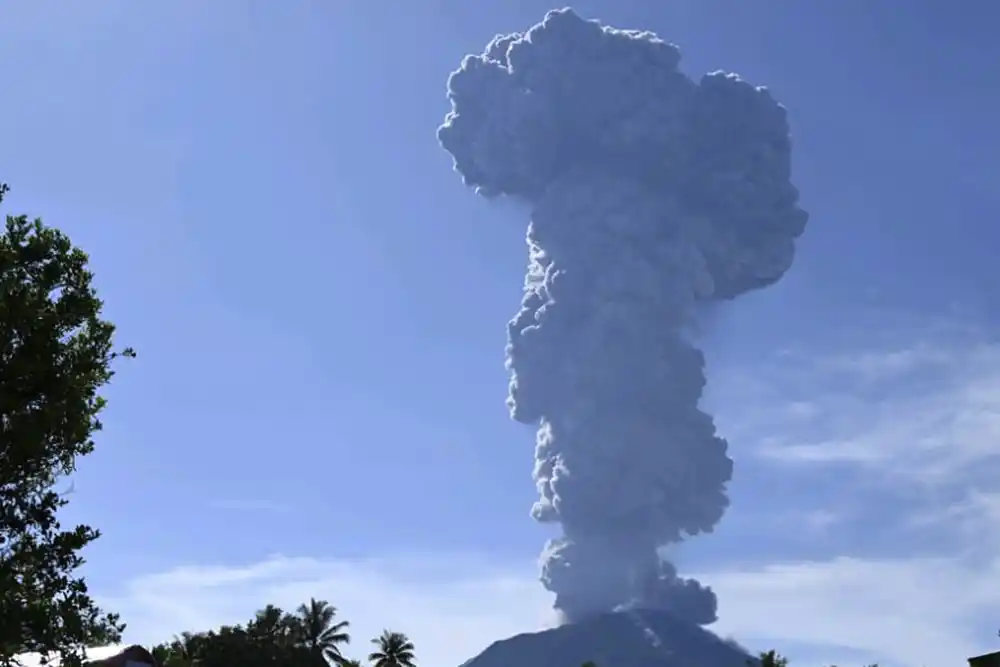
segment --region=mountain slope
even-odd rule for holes
[[[582,622],[537,632],[523,634],[495,642],[478,655],[464,663],[461,667],[580,667],[585,661],[593,661],[600,667],[747,667],[750,656],[733,643],[725,641],[703,628],[685,623],[666,613],[646,609],[605,614]]]

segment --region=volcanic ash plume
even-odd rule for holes
[[[694,580],[679,578],[674,567],[658,556],[657,548],[714,528],[728,504],[725,487],[733,472],[726,441],[716,435],[713,419],[698,408],[705,381],[703,355],[684,336],[700,303],[729,299],[776,282],[793,263],[795,239],[802,233],[808,215],[797,206],[798,192],[790,182],[790,142],[785,110],[764,90],[726,73],[710,73],[696,83],[679,71],[679,49],[650,33],[612,29],[565,10],[553,11],[526,33],[495,37],[480,56],[467,56],[447,84],[452,107],[437,135],[466,184],[487,197],[504,196],[526,202],[531,212],[527,233],[529,262],[521,308],[508,327],[509,407],[514,420],[538,426],[534,476],[540,495],[531,512],[537,521],[560,523],[563,536],[546,544],[541,563],[543,585],[556,594],[555,606],[569,622],[628,604],[663,609],[702,626],[716,620],[716,595]]]

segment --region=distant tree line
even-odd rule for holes
[[[350,642],[349,621],[337,619],[337,609],[324,600],[310,599],[307,603],[300,605],[295,613],[289,613],[274,605],[268,605],[256,613],[254,617],[243,625],[225,625],[215,629],[196,633],[186,632],[170,641],[153,647],[151,653],[161,667],[360,667],[366,663],[372,667],[416,667],[415,646],[404,633],[386,630],[370,641],[370,649],[364,659],[348,658],[343,651]]]

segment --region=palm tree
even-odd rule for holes
[[[376,646],[377,650],[368,655],[368,659],[373,663],[373,667],[416,667],[414,649],[414,645],[404,633],[394,632],[385,629],[380,636],[370,641]]]
[[[357,659],[344,659],[341,663],[341,667],[364,667],[363,663]]]
[[[341,652],[340,646],[350,643],[350,636],[347,630],[350,622],[344,621],[334,622],[338,610],[326,601],[311,598],[308,604],[299,605],[298,611],[304,643],[313,655],[335,665],[343,666],[347,662]]]

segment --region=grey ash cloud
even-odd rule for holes
[[[695,81],[679,71],[680,50],[649,32],[613,29],[564,9],[552,11],[528,32],[495,37],[481,55],[467,56],[447,82],[452,109],[437,134],[466,185],[486,197],[520,200],[530,213],[527,229],[528,266],[521,308],[508,325],[509,408],[513,419],[538,427],[534,471],[539,497],[531,512],[537,521],[560,524],[562,536],[547,543],[541,558],[541,582],[555,594],[555,606],[569,622],[626,605],[668,610],[686,621],[704,626],[716,619],[716,598],[711,589],[684,577],[658,555],[661,547],[713,529],[725,511],[733,463],[711,417],[698,408],[705,383],[703,355],[685,334],[700,307],[774,284],[790,267],[807,220],[791,181],[791,147],[785,109],[766,91],[732,74],[713,72]]]

